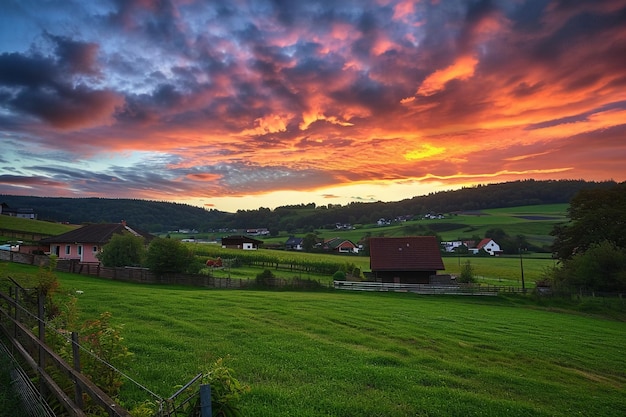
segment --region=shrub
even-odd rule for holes
[[[264,271],[256,275],[256,284],[259,286],[263,287],[267,287],[272,285],[272,281],[275,279],[275,275],[273,274],[271,270],[265,269]]]
[[[465,283],[472,283],[476,282],[476,279],[474,275],[474,270],[469,260],[468,259],[461,267],[461,271],[460,275],[458,279],[458,282]]]
[[[242,416],[237,403],[239,400],[240,396],[250,390],[249,386],[240,383],[234,376],[233,370],[225,366],[222,358],[219,358],[202,377],[202,383],[211,385],[211,396],[212,412],[213,416],[222,417],[236,417]]]
[[[97,257],[105,267],[137,266],[141,264],[145,255],[145,250],[144,239],[130,234],[115,234],[107,244],[103,248],[102,252],[97,255]]]
[[[338,281],[345,281],[346,279],[346,273],[343,271],[339,271],[341,270],[337,271],[333,274],[333,280]]]
[[[187,271],[188,267],[194,264],[194,255],[185,245],[178,241],[170,239],[157,238],[153,240],[149,246],[146,258],[146,266],[159,275],[166,273],[175,273]]]

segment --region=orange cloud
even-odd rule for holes
[[[437,70],[426,78],[418,89],[416,94],[423,96],[430,96],[444,89],[447,82],[455,79],[466,80],[473,76],[478,60],[474,57],[469,55],[458,57],[457,59],[453,64],[446,68],[441,70]]]

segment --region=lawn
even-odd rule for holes
[[[334,291],[320,292],[281,292],[238,290],[211,290],[123,283],[59,273],[62,291],[70,294],[80,289],[79,304],[83,318],[93,318],[105,311],[111,311],[115,323],[121,326],[128,347],[134,354],[130,363],[125,364],[122,371],[163,398],[168,396],[217,358],[224,357],[238,378],[252,388],[240,402],[245,416],[569,416],[573,415],[622,416],[626,413],[626,358],[626,321],[610,320],[598,314],[616,308],[623,319],[624,304],[593,298],[577,304],[566,301],[535,301],[529,297],[452,297]],[[150,397],[146,392],[136,390],[129,381],[123,392],[127,402]]]
[[[32,233],[38,233],[50,235],[58,235],[69,231],[77,227],[76,226],[29,219],[20,218],[4,215],[0,215],[0,229],[4,229]],[[9,240],[8,238],[0,239],[3,240]]]

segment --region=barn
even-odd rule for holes
[[[378,282],[388,282],[412,284],[429,284],[431,279],[437,272],[445,269],[441,255],[438,240],[433,236],[416,236],[412,237],[375,237],[369,239],[370,253],[370,266],[373,278]]]

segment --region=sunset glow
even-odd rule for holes
[[[480,184],[526,179],[626,180],[626,0],[550,1],[408,1],[404,0],[329,2],[319,0],[278,2],[256,0],[232,1],[165,0],[34,2],[7,1],[0,16],[0,194],[47,196],[133,198],[182,202],[227,211],[313,202],[319,205],[398,200],[424,194]]]

